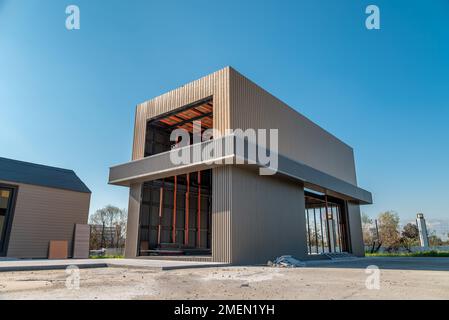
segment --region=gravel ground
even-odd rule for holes
[[[344,264],[337,267],[312,267],[291,269],[262,267],[229,267],[192,269],[165,271],[113,267],[80,270],[80,289],[67,289],[66,284],[67,275],[65,270],[6,272],[0,273],[0,299],[449,299],[449,272],[445,270],[396,269],[380,268],[380,290],[368,290],[364,284],[368,276],[363,267],[346,268]]]

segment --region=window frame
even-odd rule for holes
[[[5,189],[11,192],[5,216],[5,222],[3,226],[3,230],[0,230],[1,235],[2,234],[3,238],[0,242],[0,257],[3,257],[7,255],[12,226],[15,211],[18,192],[19,186],[15,185],[0,183],[0,189]]]

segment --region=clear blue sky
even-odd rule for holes
[[[449,0],[415,1],[211,1],[192,1],[0,0],[0,156],[74,169],[93,191],[91,211],[109,203],[122,207],[127,207],[127,189],[107,185],[108,166],[130,160],[135,105],[143,101],[221,68],[230,65],[353,147],[355,151],[359,185],[373,192],[375,204],[362,209],[372,216],[384,210],[396,210],[403,219],[414,219],[416,212],[424,212],[428,218],[443,219],[449,216],[449,26]],[[81,9],[81,31],[68,31],[65,27],[65,7],[76,3]],[[365,9],[368,4],[377,4],[381,11],[381,31],[368,31],[365,27]]]

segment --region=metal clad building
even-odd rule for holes
[[[231,68],[228,67],[136,106],[136,113],[132,161],[110,168],[109,183],[130,187],[129,211],[126,248],[126,257],[161,257],[173,259],[205,260],[234,263],[263,263],[279,255],[290,254],[300,258],[327,253],[347,252],[360,256],[364,255],[359,205],[372,203],[371,194],[357,186],[353,149]],[[265,165],[235,147],[242,138],[226,134],[228,129],[279,129],[277,174],[264,176],[257,170]],[[193,159],[187,164],[174,164],[170,159],[174,142],[169,142],[170,131],[180,128],[194,134],[194,121],[200,121],[204,129],[216,129],[212,140],[202,142],[201,147],[214,146],[223,151],[220,155],[210,154],[207,159]],[[243,140],[246,148],[259,141]],[[221,147],[231,140],[234,148]],[[245,164],[236,164],[235,159],[245,159]],[[196,145],[185,147],[193,153]],[[222,158],[232,162],[219,163]]]

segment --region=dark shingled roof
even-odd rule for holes
[[[87,193],[91,193],[87,186],[81,181],[74,171],[31,163],[14,160],[0,157],[0,180],[5,181],[55,188]]]

